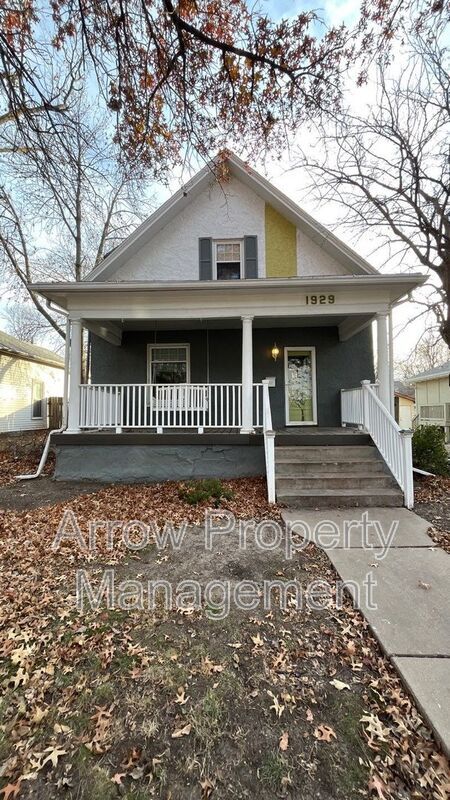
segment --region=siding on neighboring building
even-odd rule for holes
[[[423,381],[416,382],[416,408],[420,424],[436,424],[446,429],[446,436],[450,441],[450,395],[449,376],[442,377]]]
[[[398,393],[395,393],[395,418],[397,422],[402,429],[411,429],[413,419],[416,413],[414,400]]]
[[[6,432],[47,428],[48,422],[47,405],[46,398],[56,396],[62,396],[63,390],[63,369],[0,353],[0,432]],[[33,381],[43,383],[42,418],[33,418]]]

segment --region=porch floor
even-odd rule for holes
[[[202,434],[192,429],[166,429],[161,434],[145,429],[132,429],[119,432],[104,430],[87,430],[74,434],[56,434],[53,439],[54,445],[164,445],[186,445],[190,444],[205,445],[215,445],[219,444],[236,445],[263,446],[263,434],[261,430],[251,434],[242,434],[238,431],[219,429],[208,429]],[[330,445],[363,445],[372,443],[370,437],[356,428],[342,427],[293,426],[276,429],[275,445],[325,446]]]

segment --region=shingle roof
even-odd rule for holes
[[[9,353],[23,359],[46,364],[62,368],[64,367],[64,359],[55,353],[47,349],[18,339],[0,330],[0,351]]]
[[[409,399],[414,400],[415,398],[415,388],[410,385],[400,380],[394,380],[394,389],[395,393]]]
[[[433,378],[445,377],[450,374],[450,360],[445,362],[441,365],[430,370],[425,371],[416,375],[411,378],[411,382],[421,381]]]

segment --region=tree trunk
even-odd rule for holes
[[[442,276],[445,299],[446,300],[444,312],[445,316],[443,321],[440,327],[440,331],[443,339],[449,348],[450,350],[450,253],[448,258],[442,265]]]

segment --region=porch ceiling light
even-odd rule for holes
[[[276,343],[274,343],[271,353],[273,358],[275,362],[276,361],[279,355],[280,351]]]

